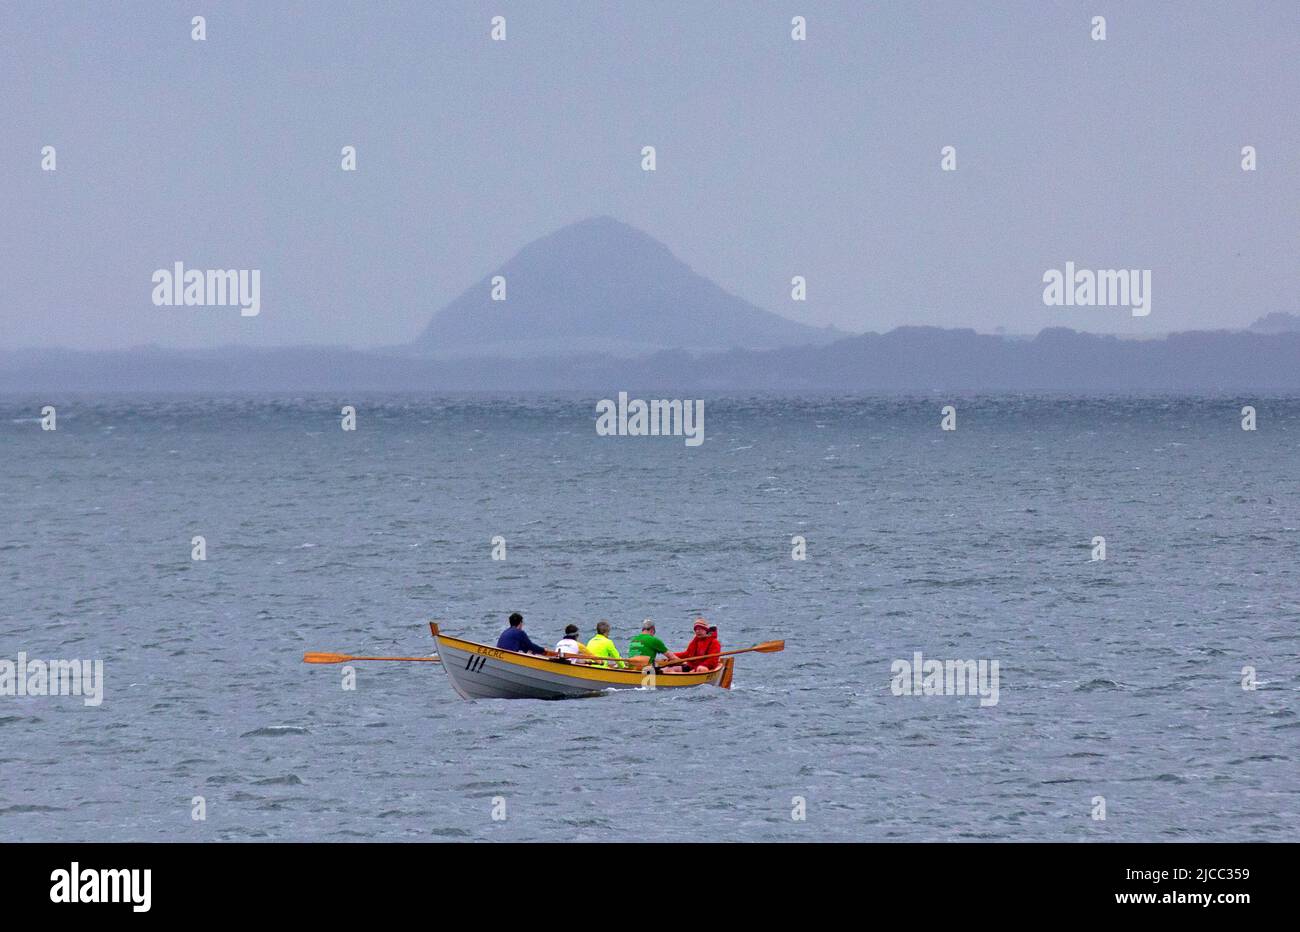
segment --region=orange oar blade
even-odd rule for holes
[[[303,662],[307,663],[322,664],[329,664],[345,662],[350,659],[349,655],[331,653],[313,652],[306,652],[303,657]]]
[[[760,652],[779,652],[784,650],[785,646],[785,642],[782,640],[762,643],[751,649]]]

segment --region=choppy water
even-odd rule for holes
[[[959,399],[957,432],[938,430],[940,399],[706,399],[706,442],[595,436],[592,399],[406,398],[58,399],[58,431],[42,432],[34,419],[47,399],[0,398],[0,657],[103,658],[105,702],[89,709],[76,697],[0,697],[0,839],[771,839],[1294,840],[1300,819],[1300,493],[1300,399],[1257,399],[1259,431],[1240,430],[1241,399]],[[535,637],[553,643],[565,623],[610,618],[621,644],[649,614],[670,644],[683,644],[696,612],[718,623],[726,647],[785,637],[786,653],[740,657],[732,691],[632,692],[573,702],[461,702],[435,665],[359,665],[356,691],[342,690],[341,668],[302,665],[304,649],[421,655],[432,649],[425,621],[489,642],[517,608]],[[890,692],[890,663],[919,651],[929,658],[999,660],[1000,702],[985,709],[969,697],[897,697]],[[343,403],[359,406],[359,430],[338,429]],[[190,560],[192,536],[206,536],[207,562]],[[807,537],[808,560],[791,560],[791,536]],[[1106,536],[1108,560],[1090,561],[1093,535]],[[507,561],[490,560],[492,536],[507,538]],[[1242,667],[1257,667],[1260,689],[1242,690]],[[1107,820],[1091,819],[1094,796],[1106,797]],[[206,798],[207,820],[191,819],[193,797]],[[806,821],[791,819],[795,796],[806,799]],[[505,820],[491,818],[495,798],[505,798]]]

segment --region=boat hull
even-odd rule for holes
[[[679,689],[708,684],[729,686],[732,658],[725,658],[718,669],[701,673],[659,674],[651,675],[638,670],[595,667],[504,650],[440,634],[434,628],[434,636],[442,666],[457,694],[466,699],[507,698],[545,699],[581,698],[598,695],[609,689]]]

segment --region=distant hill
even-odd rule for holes
[[[727,292],[683,263],[664,245],[644,232],[604,215],[575,223],[531,243],[437,313],[412,349],[432,355],[524,357],[593,352],[629,357],[662,349],[705,351],[736,348],[757,349],[826,343],[845,335],[831,328],[820,329],[785,319]],[[506,301],[491,300],[492,277],[505,277]]]
[[[1271,333],[1300,332],[1300,315],[1282,312],[1272,312],[1254,321],[1249,327],[1249,331],[1257,333]]]
[[[54,350],[0,351],[0,394],[38,395],[50,401],[76,391],[194,391],[228,393],[246,391],[473,391],[508,392],[583,391],[607,397],[620,390],[657,390],[679,398],[685,392],[767,391],[794,394],[819,391],[898,393],[929,392],[1023,392],[1089,394],[1146,393],[1195,394],[1263,392],[1300,395],[1300,332],[1272,334],[1220,331],[1175,333],[1160,339],[1133,340],[1053,328],[1028,339],[979,334],[969,330],[912,327],[845,338],[829,345],[759,350],[737,350],[694,357],[682,351],[664,351],[630,360],[592,353],[505,360],[498,358],[444,359],[323,347],[183,351],[154,348],[95,353]]]

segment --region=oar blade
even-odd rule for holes
[[[779,652],[785,650],[785,644],[784,640],[766,642],[757,645],[752,649],[758,652]]]
[[[344,662],[350,659],[349,655],[320,652],[306,652],[303,657],[303,662],[317,664],[331,664]]]

